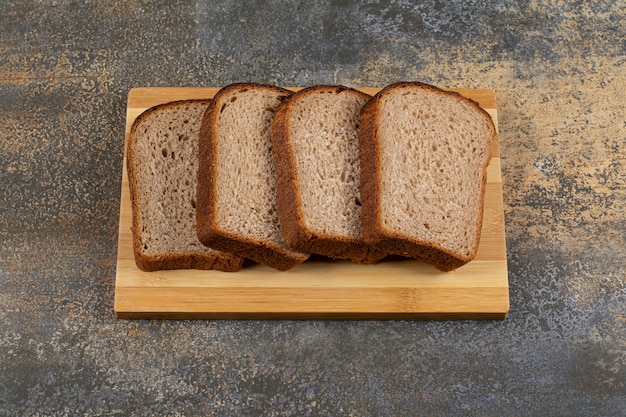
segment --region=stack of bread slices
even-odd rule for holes
[[[132,204],[134,256],[138,267],[146,271],[192,268],[237,271],[246,258],[284,272],[307,260],[311,254],[363,263],[376,263],[389,254],[422,260],[445,272],[458,268],[475,258],[481,234],[487,168],[496,131],[490,116],[475,102],[458,94],[415,81],[391,84],[372,96],[345,86],[316,85],[296,92],[271,85],[251,83],[234,83],[219,90],[212,100],[186,100],[162,104],[145,111],[133,123],[127,143],[127,164]]]

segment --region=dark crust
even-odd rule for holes
[[[491,156],[491,146],[486,147],[488,154],[482,167],[480,194],[481,204],[477,218],[478,225],[475,239],[476,243],[474,250],[469,256],[462,256],[420,240],[390,232],[383,227],[379,210],[380,204],[380,157],[381,153],[378,129],[380,113],[381,98],[397,89],[409,89],[422,88],[439,94],[451,96],[468,103],[481,113],[490,126],[491,132],[490,143],[496,141],[496,130],[490,115],[474,101],[465,97],[458,93],[443,90],[431,85],[418,82],[402,82],[389,85],[377,93],[364,107],[361,113],[359,136],[361,171],[361,180],[362,224],[364,236],[368,242],[376,244],[389,253],[418,259],[433,265],[443,271],[450,271],[459,268],[474,259],[480,240],[484,209],[484,198],[487,176],[487,169]]]
[[[283,102],[277,109],[272,127],[272,148],[277,175],[277,183],[278,213],[284,237],[287,243],[293,248],[302,252],[318,254],[339,259],[347,259],[357,262],[376,262],[385,255],[366,245],[364,239],[354,239],[344,236],[323,234],[314,232],[305,224],[295,158],[289,135],[291,113],[297,100],[302,100],[311,95],[322,93],[340,94],[345,93],[356,94],[369,100],[371,96],[357,90],[343,86],[319,85],[300,90],[287,101]]]
[[[243,262],[243,258],[228,254],[216,256],[203,256],[198,254],[163,256],[158,257],[138,256],[136,251],[135,261],[138,267],[142,270],[148,272],[159,270],[190,269],[207,270],[217,270],[225,272],[237,272],[241,267]]]
[[[202,104],[208,106],[211,100],[197,99],[199,100],[185,100],[175,101],[154,106],[146,110],[136,118],[131,127],[127,143],[127,169],[131,201],[132,219],[133,251],[136,264],[139,269],[149,272],[159,270],[184,269],[218,270],[228,272],[234,272],[240,269],[243,262],[242,258],[226,253],[217,254],[185,253],[155,256],[144,254],[138,231],[141,230],[139,211],[139,203],[137,194],[138,180],[135,170],[134,145],[137,139],[136,133],[139,126],[154,113],[170,108],[174,108],[188,104]]]
[[[197,219],[197,236],[204,245],[250,259],[270,267],[283,271],[294,267],[307,259],[309,255],[280,247],[270,242],[259,241],[225,232],[217,223],[214,200],[219,187],[215,180],[217,135],[216,128],[222,99],[232,92],[243,88],[254,89],[267,89],[283,94],[287,97],[291,96],[294,92],[276,86],[253,83],[236,83],[224,87],[217,92],[204,115],[199,134],[199,167],[198,171],[196,215]]]

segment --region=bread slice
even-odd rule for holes
[[[200,134],[200,167],[198,174],[197,235],[201,242],[210,247],[233,253],[279,270],[290,269],[307,259],[310,255],[295,251],[288,247],[282,235],[277,211],[276,176],[271,150],[271,126],[276,108],[294,92],[274,86],[250,83],[239,83],[224,87],[216,94],[203,119]]]
[[[357,132],[361,109],[372,96],[344,86],[330,86],[320,85],[301,90],[280,106],[276,113],[272,129],[272,147],[278,178],[278,212],[284,237],[290,246],[300,251],[360,262],[376,262],[385,254],[365,243],[361,230],[359,180],[359,156]]]
[[[359,137],[361,172],[362,221],[365,237],[378,244],[390,253],[421,259],[444,271],[455,269],[474,259],[478,248],[482,226],[486,172],[491,156],[490,147],[497,134],[491,117],[476,103],[456,93],[448,92],[429,85],[415,82],[393,84],[383,89],[368,102],[362,111]]]
[[[225,271],[237,271],[242,265],[242,258],[204,247],[197,238],[195,214],[198,133],[201,121],[210,100],[186,100],[159,105],[149,109],[137,117],[131,128],[127,145],[127,167],[130,189],[132,212],[132,225],[134,254],[137,266],[144,271],[152,271],[162,269],[213,269]]]

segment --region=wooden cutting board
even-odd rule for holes
[[[235,273],[215,271],[183,270],[144,272],[135,266],[132,245],[130,200],[125,156],[123,168],[114,310],[117,318],[136,319],[423,319],[505,319],[509,309],[509,298],[500,160],[498,143],[494,143],[492,159],[488,171],[482,238],[476,259],[455,271],[445,273],[418,261],[401,259],[366,265],[315,258],[283,273],[261,265],[249,265]],[[128,93],[126,137],[135,118],[147,108],[173,100],[213,97],[219,88],[134,88]],[[496,95],[492,90],[454,89],[462,94],[476,101],[490,113],[497,127]],[[375,94],[379,88],[361,88],[366,93]]]

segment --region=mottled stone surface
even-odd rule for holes
[[[477,2],[300,2],[120,2],[0,1],[0,416],[115,415],[290,415],[313,416],[448,415],[621,416],[626,408],[626,9],[624,2],[511,1]],[[112,314],[126,91],[139,86],[216,86],[248,80],[291,86],[338,82],[352,86],[381,86],[397,80],[419,80],[446,87],[481,87],[495,89],[498,97],[511,299],[510,317],[502,322],[117,321]]]

